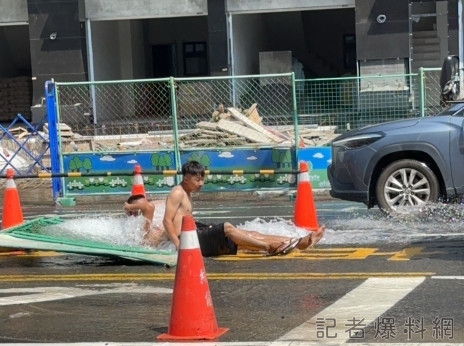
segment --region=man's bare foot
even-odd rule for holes
[[[305,249],[314,247],[322,238],[324,235],[325,229],[325,225],[321,225],[316,231],[310,231],[308,235],[302,238],[297,247],[300,251]]]

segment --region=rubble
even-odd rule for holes
[[[221,105],[213,112],[210,121],[201,121],[195,124],[195,128],[181,132],[177,138],[181,149],[196,147],[226,147],[233,146],[237,147],[256,146],[295,146],[295,129],[293,125],[281,126],[265,126],[263,117],[259,115],[257,104],[253,104],[250,108],[243,111],[232,107],[226,108]],[[146,134],[121,135],[83,136],[73,131],[71,127],[64,123],[59,123],[59,129],[63,153],[78,152],[99,152],[174,149],[175,139],[172,133],[165,131],[150,131]],[[25,169],[35,163],[31,156],[40,157],[45,166],[50,166],[50,158],[49,151],[44,152],[48,144],[49,124],[44,124],[43,131],[39,131],[40,137],[21,127],[12,128],[8,130],[14,139],[8,136],[3,136],[0,142],[0,151],[1,155],[0,166],[5,166],[12,159],[11,164],[18,168]],[[300,125],[298,129],[298,147],[325,146],[336,137],[334,126]],[[23,146],[25,150],[19,149],[19,142]]]
[[[213,113],[210,121],[201,121],[196,124],[196,129],[191,132],[179,136],[179,145],[182,147],[199,146],[203,147],[214,146],[244,146],[253,144],[268,145],[294,145],[295,141],[294,126],[266,127],[263,123],[263,118],[258,114],[257,104],[253,104],[250,108],[242,112],[238,109],[231,107],[226,109],[221,103]],[[309,126],[311,127],[299,126],[299,147],[326,145],[336,136],[335,131],[336,127],[332,126],[321,127],[317,126]]]

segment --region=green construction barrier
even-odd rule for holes
[[[177,263],[177,252],[173,252],[165,250],[158,250],[146,248],[119,246],[88,241],[54,237],[42,233],[41,230],[46,227],[62,223],[67,220],[59,217],[39,217],[25,222],[20,225],[3,230],[0,234],[0,247],[42,250],[50,250],[54,251],[99,256],[118,257],[149,262],[159,264],[168,267],[174,267]]]

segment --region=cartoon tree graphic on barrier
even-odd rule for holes
[[[169,168],[172,164],[172,159],[170,155],[166,154],[164,154],[154,153],[151,158],[151,161],[152,165],[155,169],[156,170],[169,169]]]
[[[79,172],[82,167],[83,167],[83,164],[80,158],[76,156],[70,161],[69,168],[71,172]]]
[[[86,157],[88,158],[85,158],[82,164],[83,168],[87,171],[85,172],[90,172],[90,171],[92,168],[92,163],[90,159],[90,158]]]
[[[283,168],[290,167],[291,169],[292,164],[292,160],[291,151],[287,149],[283,151],[278,149],[273,149],[272,152],[272,161],[276,164],[277,168]]]
[[[197,153],[193,153],[188,160],[189,161],[196,161],[200,163],[206,170],[211,164],[211,160],[208,155],[203,154],[201,155]]]
[[[211,165],[211,161],[208,155],[203,155],[200,160],[200,162],[207,170],[210,165]]]
[[[200,160],[201,156],[197,153],[193,153],[188,160],[189,161],[196,161],[200,162]]]

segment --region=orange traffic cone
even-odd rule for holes
[[[7,178],[4,199],[3,211],[2,218],[2,229],[11,227],[22,224],[24,221],[23,217],[22,208],[20,202],[19,194],[15,183],[13,179],[14,175],[14,170],[10,168],[11,169],[7,169]]]
[[[132,195],[142,195],[146,196],[146,194],[143,181],[141,166],[137,165],[135,166],[133,184],[131,194]]]
[[[308,163],[304,161],[300,161],[300,172],[298,178],[298,183],[295,203],[294,216],[294,224],[298,227],[304,228],[310,231],[315,231],[319,228],[316,209],[312,191],[312,188],[309,177]]]
[[[183,216],[182,228],[173,295],[170,324],[168,329],[168,333],[159,335],[158,340],[186,340],[215,339],[228,331],[228,328],[219,328],[217,323],[202,256],[199,244],[195,221],[192,215]]]

